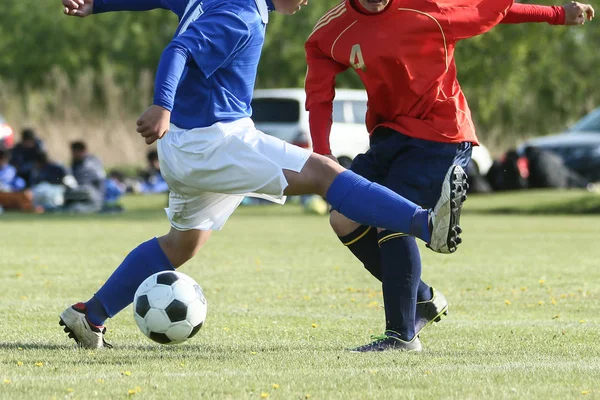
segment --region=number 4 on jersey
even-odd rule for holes
[[[356,70],[360,69],[364,71],[366,70],[366,66],[364,62],[364,58],[363,57],[361,48],[359,44],[356,44],[352,46],[350,58],[350,63],[355,70]]]

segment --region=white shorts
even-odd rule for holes
[[[169,205],[166,211],[172,226],[179,230],[220,230],[229,217],[239,205],[245,196],[261,197],[280,204],[285,202],[284,190],[288,185],[283,173],[283,169],[300,172],[312,152],[267,135],[256,129],[251,119],[247,118],[227,123],[217,123],[209,127],[187,130],[171,125],[171,129],[158,143],[158,149],[161,173],[170,188]]]

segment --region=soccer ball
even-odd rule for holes
[[[173,271],[164,271],[150,276],[140,285],[135,294],[133,305],[135,321],[142,332],[153,341],[163,344],[176,344],[181,343],[194,336],[202,327],[207,315],[207,303],[201,288],[194,280],[185,274]]]

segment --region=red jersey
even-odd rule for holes
[[[376,14],[366,14],[357,10],[350,0],[344,0],[318,21],[305,46],[308,67],[305,87],[314,152],[330,154],[329,139],[336,75],[351,67],[357,72],[368,94],[367,129],[371,134],[376,127],[385,126],[409,136],[430,141],[452,143],[467,142],[478,143],[468,104],[457,80],[454,50],[457,42],[486,32],[499,23],[544,22],[563,24],[565,16],[563,8],[514,4],[512,0],[393,0],[385,10]]]

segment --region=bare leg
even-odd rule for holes
[[[171,228],[168,234],[157,238],[161,248],[175,269],[178,268],[197,254],[197,253],[203,246],[211,235],[212,231],[205,231],[195,230],[181,231]]]

